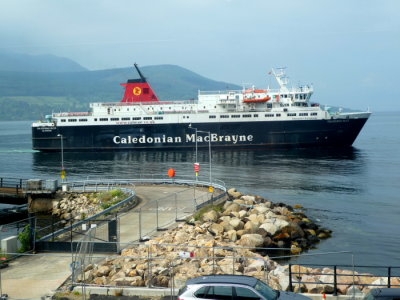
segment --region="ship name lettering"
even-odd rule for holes
[[[128,136],[126,137],[114,136],[112,141],[116,144],[138,144],[136,143],[143,144],[147,144],[156,143],[154,144],[161,143],[181,143],[182,141],[181,137],[175,137],[167,136],[163,135],[159,137],[148,137],[144,135],[143,136],[137,137]]]
[[[249,142],[253,141],[253,135],[219,135],[215,133],[210,134],[212,135],[207,135],[203,136],[199,135],[197,137],[197,142],[209,142],[209,141],[211,137],[211,142],[233,142],[231,143],[236,144],[239,142]],[[186,134],[186,142],[195,142],[196,140],[196,135],[194,134]]]

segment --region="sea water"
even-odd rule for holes
[[[321,226],[333,230],[332,237],[319,243],[318,247],[291,261],[302,263],[327,264],[355,264],[387,266],[400,266],[400,125],[400,113],[373,113],[351,149],[342,149],[259,150],[255,151],[229,150],[212,150],[211,172],[212,178],[223,180],[228,188],[233,187],[244,193],[256,194],[277,202],[282,202],[292,205],[299,204],[303,206],[306,214]],[[69,180],[80,180],[94,178],[132,178],[142,174],[167,174],[169,168],[176,169],[177,176],[186,176],[194,179],[193,165],[195,158],[195,151],[156,151],[85,153],[64,153],[64,162]],[[31,150],[31,121],[0,122],[0,177],[59,179],[61,166],[61,153],[42,153]],[[209,164],[208,147],[198,151],[198,161],[201,165],[200,176],[202,180],[209,180]],[[347,252],[339,254],[327,254],[341,251]]]

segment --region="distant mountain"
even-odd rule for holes
[[[88,102],[114,102],[122,100],[124,89],[119,85],[130,79],[139,78],[133,67],[116,69],[93,71],[65,72],[34,72],[0,71],[0,120],[32,120],[40,118],[55,111],[87,111],[89,107]],[[215,90],[240,89],[240,86],[228,83],[211,80],[179,66],[171,65],[157,65],[141,67],[141,71],[150,83],[161,100],[174,100],[197,99],[198,90]]]
[[[95,98],[104,97],[103,101],[117,101],[121,99],[124,91],[120,84],[132,78],[140,78],[133,68],[102,70],[98,71],[50,73],[46,72],[16,72],[0,71],[0,96],[58,96],[81,97],[81,101],[86,102],[86,98]],[[235,89],[241,88],[233,84],[211,80],[201,76],[182,67],[171,65],[158,65],[140,68],[142,72],[156,91],[157,95],[163,100],[177,100],[197,98],[198,90]]]
[[[67,58],[59,57],[52,55],[32,55],[16,53],[12,53],[0,52],[0,71],[30,72],[75,72],[86,71],[88,70],[77,63]]]

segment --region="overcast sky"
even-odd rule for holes
[[[135,61],[141,65],[174,64],[184,67],[209,78],[238,84],[251,83],[261,87],[273,82],[267,74],[272,67],[288,67],[287,72],[293,84],[313,83],[315,90],[314,100],[326,104],[377,111],[400,110],[399,98],[397,94],[400,49],[400,1],[396,0],[333,0],[145,0],[0,0],[0,50],[33,54],[52,54],[69,58],[92,70],[131,66]]]

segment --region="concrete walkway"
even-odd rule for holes
[[[8,294],[10,299],[41,299],[47,295],[51,295],[60,285],[66,281],[71,274],[70,266],[72,259],[70,253],[60,254],[62,253],[44,254],[37,253],[37,255],[21,257],[11,262],[7,268],[0,270],[2,294]],[[137,186],[135,190],[141,201],[136,208],[122,216],[120,220],[120,243],[127,243],[139,240],[138,209],[141,208],[148,213],[142,213],[142,233],[155,232],[155,211],[151,212],[151,200],[161,199],[158,202],[159,223],[169,224],[174,223],[176,214],[175,205],[176,201],[179,201],[179,216],[190,214],[193,210],[193,199],[194,193],[193,188],[189,189],[188,186],[162,185],[152,185],[150,186]],[[195,190],[196,198],[208,196],[208,191],[202,187]]]

